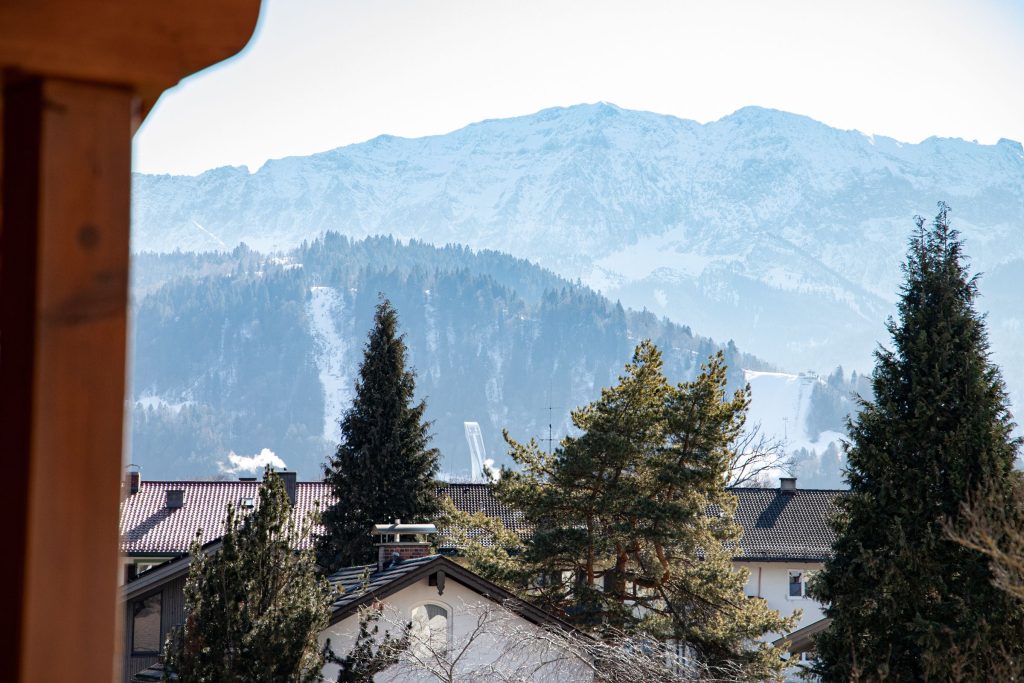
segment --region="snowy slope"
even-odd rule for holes
[[[1024,148],[1012,140],[986,145],[932,137],[918,144],[834,129],[802,116],[752,106],[706,124],[601,103],[545,110],[529,116],[481,122],[444,135],[409,140],[388,136],[310,156],[271,161],[254,174],[240,168],[220,168],[195,177],[135,176],[134,249],[220,249],[242,241],[264,250],[291,247],[328,229],[359,237],[377,233],[497,249],[532,260],[591,285],[635,308],[645,307],[723,339],[730,338],[781,366],[829,370],[837,364],[866,370],[897,291],[900,263],[914,214],[933,215],[937,199],[950,202],[976,268],[986,272],[1024,258]],[[1000,319],[1024,320],[1024,303],[997,312]],[[995,337],[997,361],[1015,346]],[[1024,364],[1009,374],[1024,378]]]
[[[825,384],[816,374],[808,373],[794,374],[774,372],[763,372],[747,370],[744,375],[751,388],[752,397],[747,419],[748,425],[760,425],[763,432],[784,443],[787,451],[792,452],[801,449],[823,451],[832,443],[837,443],[845,435],[832,431],[824,431],[815,438],[808,433],[807,420],[811,403],[811,394],[815,384]]]
[[[827,430],[815,435],[809,427],[812,408],[812,398],[815,388],[824,388],[826,383],[813,372],[795,374],[746,370],[744,375],[752,391],[747,427],[759,426],[762,434],[782,444],[791,459],[792,469],[788,472],[774,471],[773,476],[796,475],[800,486],[814,488],[844,488],[841,471],[845,466],[845,456],[842,451],[843,433]]]
[[[336,289],[322,286],[310,287],[311,295],[307,305],[308,317],[310,321],[310,331],[316,346],[315,359],[324,399],[324,419],[323,438],[330,443],[339,443],[341,435],[339,418],[352,402],[353,380],[348,370],[354,359],[349,357],[348,341],[339,332],[336,321],[341,319],[343,301]]]

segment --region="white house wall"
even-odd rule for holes
[[[742,566],[750,572],[745,590],[747,595],[764,598],[770,608],[777,610],[783,616],[790,616],[797,608],[803,612],[794,630],[818,621],[824,617],[820,603],[809,597],[791,598],[789,594],[789,570],[798,570],[806,572],[813,572],[823,569],[823,564],[819,562],[736,562],[737,566]],[[784,634],[769,634],[763,640],[772,640]]]
[[[519,616],[503,611],[497,619],[509,621],[502,623],[494,622],[486,628],[486,633],[473,641],[459,662],[457,680],[468,680],[490,665],[506,671],[513,669],[521,676],[525,670],[531,672],[524,680],[553,681],[560,683],[590,683],[594,678],[583,664],[568,657],[552,657],[552,652],[540,644],[544,640],[539,637],[532,644],[524,646],[522,635],[513,648],[509,644],[508,633],[541,633],[540,628]],[[481,613],[496,604],[448,576],[443,596],[438,594],[437,588],[429,585],[426,578],[397,592],[383,600],[384,610],[390,621],[407,624],[415,607],[430,603],[445,607],[450,615],[448,644],[453,648],[462,648],[477,626]],[[339,656],[349,652],[359,631],[359,615],[354,614],[324,631],[320,637],[321,644],[329,638],[333,649]],[[433,681],[438,679],[422,671],[411,672],[407,669],[399,672],[389,671],[375,676],[376,683],[405,683],[415,681]],[[326,680],[335,681],[338,667],[329,664],[324,670]],[[389,629],[381,623],[381,635]]]

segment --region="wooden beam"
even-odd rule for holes
[[[236,54],[252,36],[259,14],[260,0],[0,0],[0,65],[27,73],[62,77],[92,82],[129,85],[151,106],[162,91],[177,84],[180,79]]]
[[[176,0],[170,3],[133,0],[0,0],[0,293],[0,445],[8,487],[0,497],[0,517],[10,530],[9,558],[0,565],[0,595],[5,613],[0,622],[0,661],[5,681],[113,681],[120,662],[116,632],[117,528],[124,407],[131,139],[142,111],[182,78],[236,54],[250,39],[259,14],[260,0]]]
[[[118,665],[116,641],[117,525],[121,474],[129,253],[129,210],[131,139],[135,98],[130,88],[35,77],[3,85],[3,210],[0,238],[0,409],[7,488],[0,498],[0,518],[13,529],[14,542],[0,571],[5,613],[0,641],[0,658],[8,681],[112,681]]]

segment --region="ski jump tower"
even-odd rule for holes
[[[486,455],[484,443],[480,427],[477,422],[464,422],[465,435],[470,449],[471,473],[471,480],[474,482],[485,482],[484,466],[484,462]]]

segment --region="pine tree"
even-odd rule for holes
[[[438,471],[438,451],[430,446],[430,423],[423,420],[425,401],[414,403],[415,374],[405,367],[406,347],[403,336],[398,334],[398,315],[386,298],[376,308],[374,325],[365,348],[353,403],[341,420],[342,441],[325,468],[325,475],[337,502],[322,513],[324,533],[318,540],[317,553],[321,568],[329,572],[341,567],[370,562],[375,558],[368,531],[373,524],[399,519],[411,522],[431,521],[439,512],[435,478]]]
[[[518,566],[518,576],[502,565],[491,573],[516,582],[532,599],[601,637],[638,634],[687,644],[710,670],[749,680],[776,679],[784,666],[779,649],[753,642],[764,633],[789,629],[794,621],[782,618],[763,601],[745,597],[746,572],[731,565],[741,528],[731,519],[737,502],[725,487],[732,454],[730,446],[742,429],[749,400],[749,389],[727,396],[727,372],[721,352],[712,358],[695,381],[672,386],[663,375],[661,353],[647,340],[639,345],[624,375],[596,401],[572,413],[572,422],[581,435],[566,438],[553,454],[510,439],[511,455],[523,470],[504,470],[495,491],[498,499],[522,511],[535,530],[522,554],[511,558]]]
[[[185,590],[185,624],[169,636],[165,652],[165,676],[196,683],[306,682],[319,680],[325,656],[318,641],[319,633],[328,625],[332,592],[325,578],[318,577],[312,552],[296,550],[308,535],[309,523],[291,519],[292,508],[282,480],[267,470],[255,510],[245,517],[230,505],[220,549],[208,556],[196,542]]]
[[[818,639],[819,671],[824,681],[927,680],[986,680],[991,665],[1009,650],[1023,667],[1024,633],[1020,606],[993,585],[993,574],[985,555],[953,542],[944,526],[957,523],[963,506],[982,485],[999,506],[1011,500],[1011,473],[1017,449],[1004,386],[997,368],[990,362],[984,319],[972,308],[977,294],[976,279],[968,275],[961,240],[948,223],[947,207],[943,203],[930,229],[920,218],[909,246],[896,321],[887,322],[894,349],[876,351],[872,401],[861,400],[860,413],[851,421],[847,477],[851,490],[836,521],[835,554],[813,584],[812,593],[825,604],[833,623]]]

